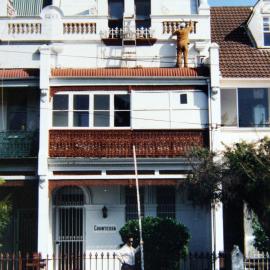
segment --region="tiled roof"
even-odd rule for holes
[[[53,77],[189,77],[208,76],[209,74],[208,69],[204,68],[98,68],[96,69],[53,69],[51,73]]]
[[[0,69],[0,79],[20,79],[26,78],[35,77],[39,76],[39,70],[37,69]]]
[[[257,49],[252,43],[247,30],[247,21],[251,14],[251,9],[248,7],[215,7],[211,9],[211,28],[212,42],[218,43],[220,47],[220,64],[222,77],[239,78],[263,78],[270,77],[270,50],[266,49]]]

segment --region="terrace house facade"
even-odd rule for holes
[[[121,242],[118,232],[128,219],[137,218],[133,153],[133,144],[136,150],[141,190],[142,212],[144,216],[174,217],[188,227],[192,236],[190,251],[220,251],[224,250],[222,208],[208,209],[196,207],[188,200],[182,186],[190,167],[184,155],[191,149],[198,146],[211,147],[220,137],[220,88],[218,46],[211,43],[210,9],[206,0],[163,1],[137,0],[76,0],[31,1],[3,0],[0,5],[1,110],[0,175],[7,181],[1,188],[2,195],[12,194],[14,209],[12,224],[4,246],[8,251],[37,252],[50,255],[77,254],[116,250]],[[195,26],[190,38],[188,68],[176,68],[176,41],[172,34],[181,21],[187,23],[192,20]]]

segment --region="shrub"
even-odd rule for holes
[[[181,257],[185,257],[187,255],[188,247],[187,247],[190,237],[188,230],[183,224],[179,223],[175,220],[170,218],[165,218],[165,219],[154,217],[147,217],[142,219],[142,226],[144,245],[144,254],[145,270],[163,270],[161,269],[172,270],[179,269],[179,262]],[[137,220],[131,220],[122,227],[119,232],[124,243],[129,235],[133,235],[134,239],[134,246],[137,246],[139,243],[139,228]]]

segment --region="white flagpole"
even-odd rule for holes
[[[133,152],[134,164],[135,174],[136,186],[137,202],[138,214],[139,230],[140,242],[141,260],[141,270],[144,270],[144,256],[143,245],[142,230],[141,213],[140,195],[139,191],[139,187],[138,174],[137,165],[136,152],[135,145],[133,145]]]

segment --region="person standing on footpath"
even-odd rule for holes
[[[135,248],[133,246],[133,237],[130,235],[127,240],[125,245],[119,249],[118,253],[117,251],[117,256],[119,260],[122,264],[121,270],[135,270],[135,257],[136,253],[140,250],[140,246],[139,246]]]

